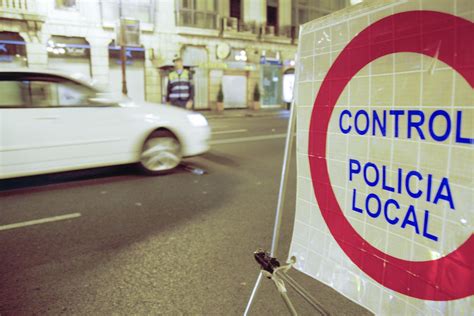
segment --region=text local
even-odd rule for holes
[[[412,138],[417,134],[424,141],[428,136],[435,141],[440,142],[447,140],[452,134],[454,137],[454,142],[461,144],[474,144],[474,139],[462,136],[463,111],[456,111],[455,118],[451,117],[450,113],[444,110],[437,110],[433,112],[427,117],[423,111],[419,110],[388,110],[378,111],[376,110],[368,111],[361,109],[354,113],[346,109],[341,112],[339,119],[339,126],[342,133],[347,134],[353,131],[360,135],[365,135],[369,133],[373,136],[387,136],[387,125],[388,119],[393,120],[393,135],[388,135],[397,138],[402,137]],[[402,130],[400,120],[406,120],[406,130]],[[425,134],[421,128],[427,124],[429,132]],[[442,126],[441,130],[436,130],[434,126]]]
[[[361,176],[369,187],[381,186],[382,190],[399,194],[407,193],[412,199],[423,199],[436,205],[442,201],[448,203],[450,209],[455,210],[455,207],[448,178],[444,177],[439,181],[434,181],[433,175],[429,174],[424,176],[416,170],[411,170],[407,172],[398,167],[395,185],[390,186],[388,181],[389,175],[386,166],[379,167],[372,162],[368,162],[363,165],[356,159],[349,159],[349,181],[353,181],[355,176]],[[414,205],[409,205],[404,213],[401,206],[395,199],[391,198],[384,201],[376,193],[369,193],[365,199],[365,203],[357,200],[357,191],[354,187],[352,201],[352,210],[361,213],[367,213],[370,217],[375,218],[382,217],[391,225],[398,225],[404,230],[410,225],[417,234],[434,241],[438,241],[437,235],[429,230],[430,211],[424,209],[423,219],[418,218]]]

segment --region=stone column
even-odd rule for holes
[[[217,4],[218,6],[218,12],[221,17],[229,17],[230,15],[230,1],[232,0],[219,0]]]
[[[222,78],[224,74],[224,71],[220,69],[213,69],[209,71],[209,95],[208,102],[209,100],[210,109],[214,110],[216,109],[217,95],[219,90],[222,83]]]
[[[111,40],[108,38],[86,38],[91,48],[90,51],[90,60],[92,73],[92,77],[98,85],[104,86],[108,84],[109,78],[109,55],[108,46]]]
[[[255,22],[256,24],[261,25],[266,23],[266,0],[243,0],[243,19],[245,23],[251,22]]]
[[[159,70],[153,60],[157,58],[158,49],[145,45],[145,99],[147,102],[162,103],[161,83],[161,79]]]
[[[20,34],[26,42],[26,52],[28,63],[28,67],[31,68],[42,69],[47,68],[48,60],[48,56],[46,48],[46,43],[41,42],[41,36],[37,35],[33,35],[26,32],[21,32]]]
[[[284,0],[278,0],[278,26],[280,33],[287,32],[288,28],[291,27],[292,9],[292,1]]]

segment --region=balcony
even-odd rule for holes
[[[0,0],[0,18],[6,19],[31,21],[38,22],[45,22],[45,15],[40,11],[36,0]]]
[[[286,44],[295,44],[297,40],[295,36],[295,28],[290,26],[282,27],[278,28],[272,25],[262,25],[251,22],[244,23],[244,22],[233,17],[223,17],[221,21],[221,33],[223,38],[251,40],[255,40],[259,39],[265,41]]]
[[[254,40],[258,39],[258,28],[255,23],[243,23],[243,21],[233,17],[222,17],[221,30],[222,37],[227,38],[239,39]]]
[[[208,11],[201,11],[182,8],[176,11],[176,24],[178,33],[182,34],[208,36],[219,36],[218,20],[218,16],[216,12]]]
[[[293,40],[290,26],[284,27],[277,27],[273,25],[262,25],[260,29],[260,35],[262,40],[270,42],[273,42],[286,44],[295,43]]]

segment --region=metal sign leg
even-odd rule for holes
[[[272,241],[271,254],[272,257],[277,257],[277,252],[279,243],[281,220],[283,212],[284,204],[286,193],[286,189],[291,158],[291,152],[294,139],[294,130],[296,118],[295,109],[295,105],[293,101],[291,108],[286,140],[285,149],[280,186],[276,211],[276,217],[275,221]]]
[[[244,316],[247,316],[252,304],[259,287],[264,273],[260,272],[256,281],[255,285],[253,289],[247,305],[244,314]]]
[[[293,142],[294,130],[295,123],[296,117],[295,111],[295,106],[294,102],[292,102],[289,121],[288,125],[284,156],[280,185],[279,193],[276,211],[276,215],[273,233],[271,252],[271,254],[274,258],[276,256],[276,252],[278,248],[278,244],[280,233],[281,220],[283,211],[284,201],[285,196],[286,192],[286,187],[288,175],[289,166],[291,157],[291,150]],[[262,276],[262,272],[260,272],[244,313],[245,316],[247,316],[259,287],[261,282]],[[286,304],[285,297],[284,299]]]

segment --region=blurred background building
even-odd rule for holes
[[[140,23],[140,46],[126,48],[127,81],[129,94],[132,98],[154,102],[162,102],[165,96],[167,75],[172,68],[172,59],[177,54],[182,56],[185,66],[190,68],[194,74],[195,109],[214,109],[218,90],[222,87],[225,108],[245,108],[251,103],[255,87],[261,91],[261,107],[280,107],[291,100],[298,32],[298,25],[338,10],[350,4],[350,0],[0,0],[0,67],[22,67],[59,69],[65,72],[79,74],[115,91],[121,91],[120,47],[116,46],[117,27],[120,17],[134,18]]]

